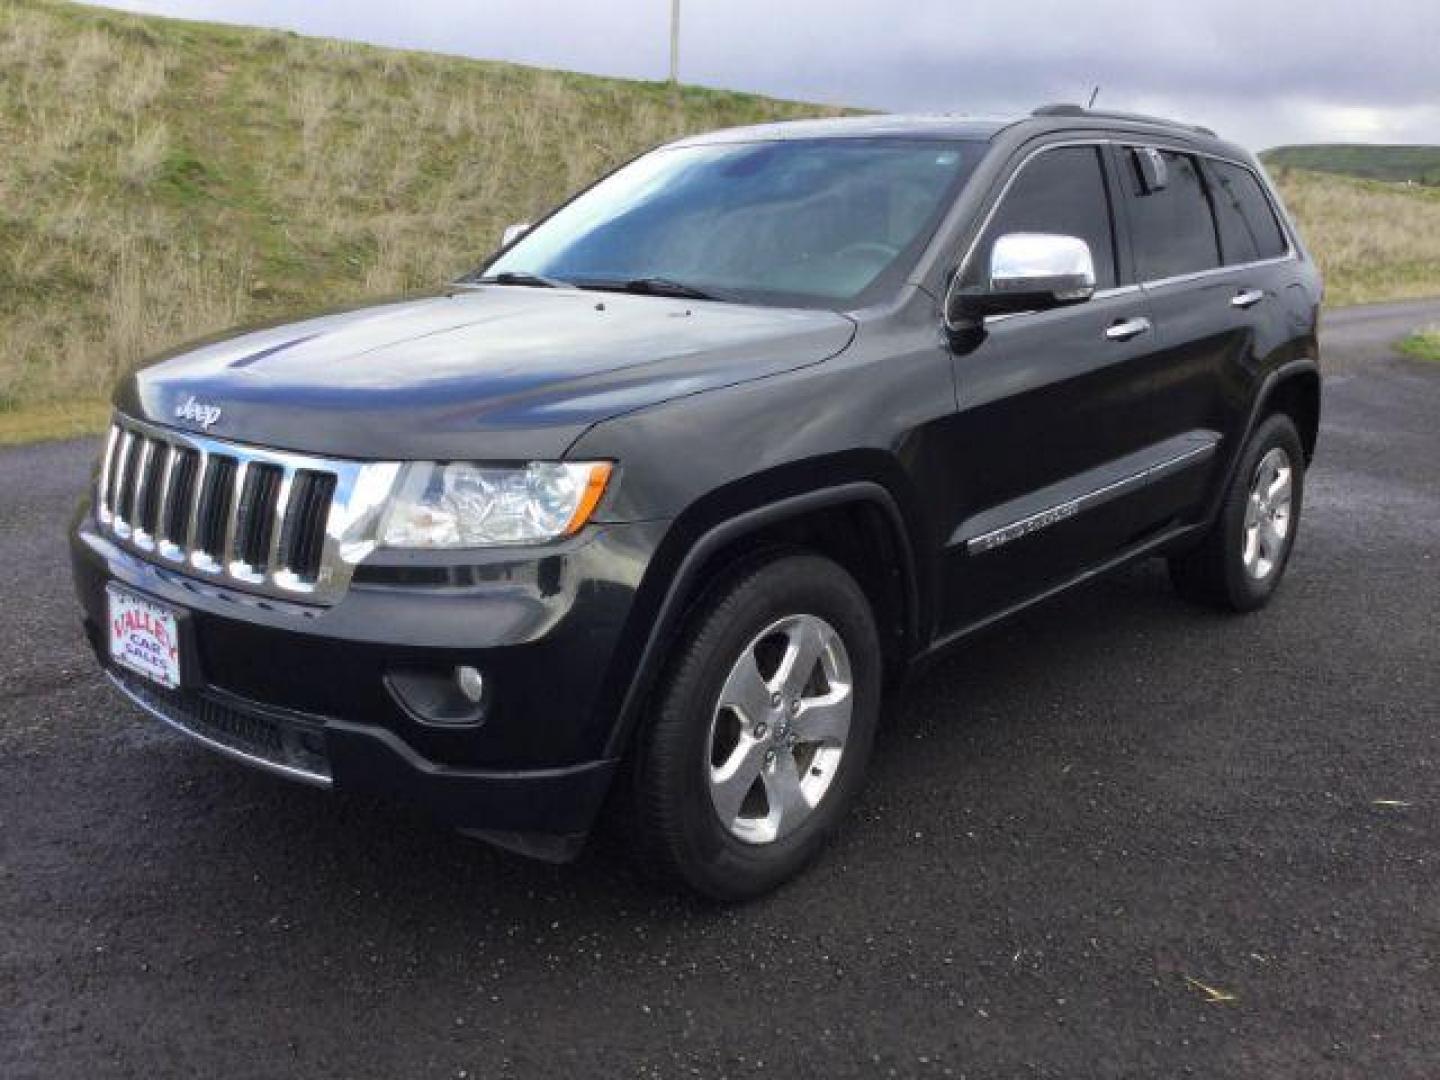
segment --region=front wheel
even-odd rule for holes
[[[747,568],[714,591],[690,620],[656,696],[652,721],[641,737],[634,775],[632,828],[647,864],[713,898],[732,900],[763,894],[791,876],[815,855],[860,788],[878,716],[882,665],[877,632],[866,596],[850,575],[831,560],[807,554],[777,556]]]
[[[1170,574],[1176,589],[1187,599],[1238,612],[1252,611],[1266,604],[1280,583],[1294,545],[1299,524],[1304,486],[1305,458],[1299,435],[1288,415],[1273,414],[1262,422],[1247,443],[1219,515],[1197,547],[1169,559]]]

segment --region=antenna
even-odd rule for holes
[[[1092,90],[1086,106],[1087,109],[1093,108],[1096,100],[1101,90],[1101,86],[1097,83]]]

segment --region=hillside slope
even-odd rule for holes
[[[1332,306],[1399,299],[1440,296],[1440,188],[1414,188],[1282,168],[1272,173],[1309,249],[1326,275],[1326,303]]]
[[[1269,168],[1294,168],[1380,181],[1397,182],[1411,182],[1435,186],[1440,184],[1440,146],[1430,145],[1354,144],[1309,144],[1274,148],[1264,152],[1261,157]]]
[[[143,17],[45,0],[0,0],[0,217],[0,441],[94,427],[113,378],[146,353],[238,323],[276,318],[321,305],[443,283],[492,250],[505,223],[532,216],[635,152],[686,132],[829,110],[746,95],[599,78],[246,29]]]
[[[93,430],[104,421],[104,400],[116,376],[146,354],[236,324],[276,319],[323,306],[440,283],[477,263],[510,221],[529,218],[640,149],[688,131],[835,111],[741,94],[599,78],[248,29],[136,16],[48,0],[0,0],[0,276],[0,442]],[[1327,269],[1332,304],[1440,293],[1440,194],[1281,169],[1281,182],[1311,246]]]

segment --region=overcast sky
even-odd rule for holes
[[[813,101],[899,111],[938,111],[984,115],[1013,113],[1048,101],[1081,101],[1098,82],[1105,107],[1158,112],[1207,124],[1256,149],[1296,141],[1440,142],[1440,0],[986,0],[682,0],[681,75],[683,81]],[[663,78],[667,72],[670,0],[112,0],[110,6],[184,17],[287,28],[306,33],[627,77]]]

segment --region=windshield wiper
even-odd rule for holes
[[[709,289],[703,289],[680,281],[663,277],[654,276],[631,279],[623,283],[626,291],[642,294],[704,300],[735,300],[732,296]]]
[[[738,302],[736,297],[709,289],[705,289],[672,279],[658,276],[650,276],[623,280],[589,280],[578,283],[580,288],[689,299]]]
[[[471,283],[482,284],[497,284],[509,286],[556,288],[573,288],[573,284],[563,279],[525,272],[503,271],[496,274],[476,277],[468,279]]]
[[[711,290],[704,289],[671,279],[657,276],[643,277],[625,280],[590,280],[571,282],[560,278],[520,271],[503,271],[498,273],[466,279],[468,283],[531,287],[560,288],[577,288],[689,299],[736,302],[736,298]]]

